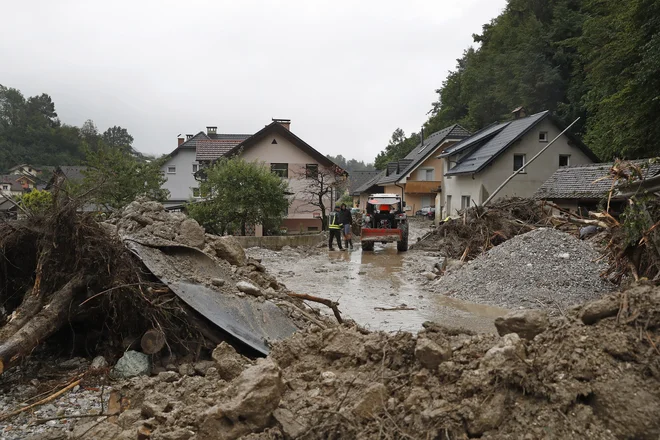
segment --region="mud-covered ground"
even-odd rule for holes
[[[478,332],[494,332],[493,319],[506,313],[504,309],[462,301],[438,294],[429,285],[429,274],[440,258],[440,253],[412,249],[407,252],[397,252],[395,244],[376,244],[374,252],[363,252],[355,239],[354,249],[346,251],[329,251],[326,246],[319,248],[285,248],[281,251],[272,251],[261,248],[246,249],[248,256],[261,259],[264,266],[291,290],[297,293],[304,293],[337,301],[343,315],[370,330],[396,331],[401,330],[416,332],[420,330],[424,321],[432,321],[455,327],[461,327]],[[431,222],[425,219],[411,219],[410,244],[414,243],[429,231]]]

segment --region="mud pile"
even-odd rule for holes
[[[615,286],[599,276],[606,269],[607,263],[600,258],[600,253],[593,243],[580,240],[567,233],[547,228],[539,228],[513,238],[460,267],[447,272],[432,284],[437,293],[467,301],[497,306],[510,309],[522,307],[527,308],[537,308],[542,307],[557,313],[569,306],[593,299],[604,293],[614,290]]]
[[[207,369],[204,376],[182,376],[175,372],[164,372],[153,378],[139,378],[126,383],[120,393],[128,404],[115,422],[82,422],[73,433],[86,432],[89,438],[110,439],[148,438],[153,439],[337,439],[344,438],[377,439],[478,438],[489,439],[591,439],[658,438],[660,431],[660,369],[660,289],[640,285],[624,293],[610,296],[570,310],[565,317],[550,319],[545,330],[529,341],[512,332],[504,336],[464,334],[431,324],[416,337],[408,333],[391,334],[362,332],[355,328],[343,327],[323,330],[315,326],[278,344],[267,358],[252,362],[224,349],[214,357],[217,364]],[[232,381],[230,375],[241,371]]]

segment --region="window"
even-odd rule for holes
[[[201,192],[201,189],[199,188],[192,188],[193,196],[195,198],[203,198],[207,197],[207,192]]]
[[[560,153],[559,158],[559,167],[565,167],[570,165],[570,155],[561,155]]]
[[[318,174],[318,164],[307,164],[306,167],[306,178],[316,178]]]
[[[167,169],[167,173],[170,174],[175,174],[176,172],[176,166],[168,166]]]
[[[466,209],[470,207],[470,196],[462,196],[461,199],[461,209]]]
[[[192,167],[192,172],[194,173],[198,171],[199,169],[199,165],[197,164],[193,164]]]
[[[548,132],[544,131],[540,131],[542,132],[539,132],[539,142],[548,142]]]
[[[514,154],[514,161],[513,170],[516,171],[524,167],[525,163],[525,155],[523,154]],[[524,169],[519,173],[524,173],[526,172]]]
[[[447,216],[451,215],[452,211],[452,206],[451,208],[452,202],[452,197],[451,195],[447,195],[446,202]]]
[[[431,207],[432,201],[431,197],[429,196],[422,196],[421,199],[421,208]]]
[[[2,188],[4,190],[10,190],[10,186],[8,185],[3,185]]]
[[[434,169],[420,169],[417,174],[418,180],[423,181],[433,181],[434,179]]]
[[[271,163],[271,172],[283,178],[288,178],[288,164],[286,163]]]

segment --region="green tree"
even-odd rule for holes
[[[105,145],[115,148],[121,149],[127,151],[131,151],[134,138],[130,135],[126,129],[119,126],[114,126],[109,128],[101,135],[101,139]]]
[[[660,3],[652,0],[632,0],[625,2],[610,0],[587,0],[586,7],[590,13],[584,24],[584,33],[578,45],[581,54],[584,58],[587,92],[583,98],[590,116],[587,126],[586,140],[604,159],[649,157],[660,154],[658,143],[660,130]]]
[[[85,164],[87,168],[83,171],[84,177],[81,186],[76,192],[80,194],[89,194],[89,202],[111,209],[119,209],[133,201],[137,197],[143,195],[158,201],[165,201],[169,195],[168,191],[160,188],[166,179],[160,169],[166,158],[149,162],[145,162],[120,148],[109,147],[100,142],[96,150],[87,149]]]
[[[53,206],[53,198],[51,192],[44,190],[32,190],[31,192],[21,195],[18,201],[24,210],[33,216],[39,216],[45,214]]]
[[[36,166],[47,165],[74,165],[79,163],[84,156],[81,148],[82,142],[78,128],[60,123],[54,103],[48,94],[43,94],[26,99],[19,90],[0,85],[0,170],[6,170],[12,166],[22,163],[29,163]]]
[[[410,137],[406,137],[405,133],[401,128],[397,128],[393,133],[391,138],[385,150],[377,155],[374,164],[375,168],[379,170],[385,169],[387,167],[387,163],[397,161],[408,155],[420,142],[420,138],[418,134],[412,133]]]
[[[211,167],[206,169],[206,178],[200,185],[201,195],[208,195],[207,200],[199,204],[188,204],[188,213],[205,227],[217,233],[223,233],[234,224],[239,229],[241,234],[245,235],[247,226],[260,224],[264,226],[264,230],[279,226],[289,205],[287,197],[288,187],[287,181],[272,173],[263,163],[249,162],[238,156],[230,158],[223,158],[219,160]]]

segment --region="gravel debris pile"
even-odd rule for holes
[[[606,263],[597,261],[600,255],[597,249],[589,242],[581,241],[569,234],[551,229],[541,228],[515,237],[496,247],[459,268],[449,271],[433,284],[434,291],[441,294],[467,301],[498,306],[505,308],[545,308],[555,313],[569,306],[598,297],[604,293],[612,291],[614,286],[598,276],[606,267]]]

